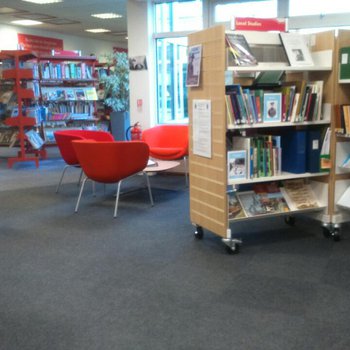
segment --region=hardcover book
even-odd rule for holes
[[[233,64],[239,66],[243,65],[244,66],[253,66],[258,64],[257,60],[252,53],[251,49],[246,39],[243,34],[231,33],[226,35],[226,40],[228,47],[233,59]]]
[[[295,33],[290,33],[280,32],[280,38],[291,66],[312,66],[313,62],[311,54],[304,37],[302,35]]]
[[[282,94],[280,93],[264,93],[264,106],[263,121],[264,123],[273,122],[281,122],[282,114]]]

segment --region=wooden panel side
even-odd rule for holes
[[[189,46],[201,44],[202,47],[201,83],[199,87],[195,87],[189,88],[188,93],[190,124],[190,142],[189,161],[190,183],[190,211],[191,221],[195,224],[203,227],[222,237],[226,237],[227,225],[228,225],[227,214],[227,203],[226,192],[227,182],[226,159],[226,129],[225,86],[225,30],[224,26],[218,26],[189,35]],[[193,154],[193,118],[192,104],[194,99],[206,99],[211,101],[211,116],[212,120],[211,129],[211,142],[212,154],[211,159]]]

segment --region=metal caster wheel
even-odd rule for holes
[[[196,226],[196,231],[195,229],[194,235],[196,239],[202,239],[204,234],[203,229],[201,226]]]
[[[334,228],[332,232],[331,231],[331,235],[334,241],[336,242],[340,241],[341,237],[340,236],[340,232],[339,228]]]
[[[238,244],[232,244],[232,246],[230,246],[226,245],[225,248],[227,253],[230,254],[238,254],[240,250],[240,245]]]
[[[285,223],[290,226],[295,226],[296,219],[294,218],[296,217],[290,216],[285,216],[284,219]]]

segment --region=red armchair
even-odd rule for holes
[[[185,171],[186,179],[186,183],[188,182],[187,173],[188,173],[187,169],[188,143],[188,125],[159,125],[154,127],[144,130],[142,134],[142,140],[147,143],[150,149],[150,156],[157,159],[164,160],[175,160],[184,159]]]
[[[110,133],[102,131],[88,130],[80,130],[66,130],[56,131],[54,134],[55,140],[61,156],[66,164],[62,172],[61,177],[58,184],[56,189],[56,193],[58,192],[62,182],[64,175],[66,171],[69,167],[76,167],[80,168],[79,162],[77,158],[74,150],[72,144],[72,140],[81,140],[88,139],[98,141],[113,141],[114,139]]]
[[[119,197],[122,180],[143,171],[143,173],[146,179],[151,204],[153,207],[153,199],[148,174],[142,170],[147,166],[149,155],[149,146],[143,142],[138,141],[130,142],[125,141],[103,142],[97,142],[90,140],[77,140],[72,142],[76,154],[80,165],[85,174],[75,208],[77,213],[86,181],[89,179],[93,181],[106,184],[113,183],[117,183],[117,190],[114,213],[115,218],[117,215]]]

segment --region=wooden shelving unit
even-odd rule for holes
[[[314,66],[310,67],[291,67],[286,63],[265,63],[250,67],[227,67],[227,54],[225,44],[225,26],[217,26],[196,33],[190,34],[188,38],[188,46],[202,45],[201,80],[199,87],[190,87],[188,93],[188,100],[190,119],[190,148],[189,159],[190,181],[190,216],[192,223],[196,226],[195,237],[202,238],[204,228],[221,237],[230,252],[237,251],[241,242],[235,238],[231,226],[235,221],[228,220],[228,204],[227,195],[228,191],[235,191],[235,185],[248,183],[272,181],[288,179],[307,178],[312,179],[311,184],[318,191],[320,207],[313,210],[289,212],[288,216],[300,213],[309,214],[321,221],[325,230],[334,236],[339,236],[334,227],[337,211],[335,207],[337,175],[335,173],[335,164],[336,138],[334,132],[335,127],[333,105],[349,99],[350,91],[347,87],[338,88],[336,66],[339,59],[338,54],[340,45],[350,45],[350,35],[346,42],[342,34],[337,38],[334,31],[313,34],[310,40]],[[228,183],[227,168],[227,151],[226,136],[227,130],[240,130],[256,128],[304,128],[327,128],[329,125],[332,130],[330,158],[332,165],[330,173],[300,174],[286,174],[269,178],[247,179],[233,184]],[[235,77],[244,72],[252,73],[268,70],[278,71],[282,70],[286,72],[285,81],[295,81],[303,79],[310,81],[323,80],[323,102],[328,108],[329,113],[328,118],[317,123],[309,122],[300,124],[296,123],[278,123],[274,125],[227,125],[227,121],[225,101],[225,76],[229,70]],[[206,158],[193,153],[193,115],[192,106],[194,100],[211,100],[211,158]],[[274,42],[279,41],[278,34],[246,32],[245,36],[250,44],[258,37],[257,41],[261,42],[263,36],[275,35]]]

